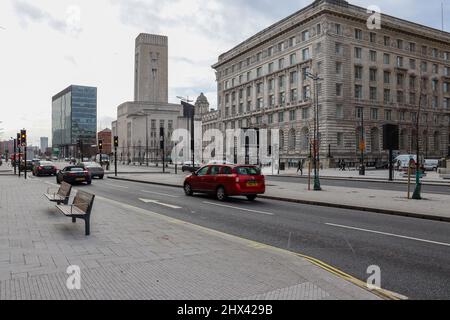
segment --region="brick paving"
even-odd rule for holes
[[[132,207],[99,197],[95,201],[91,222],[91,237],[84,237],[84,223],[80,221],[73,225],[70,219],[59,214],[54,205],[42,196],[49,186],[38,179],[22,180],[12,176],[0,176],[0,300],[33,299],[71,300],[76,299],[155,299],[159,300],[172,299],[250,299],[254,300],[267,299],[378,299],[375,295],[313,265],[306,260],[295,255],[251,242],[179,221],[145,210]],[[81,270],[81,290],[70,290],[65,286],[69,275],[65,272],[69,265],[78,265]]]

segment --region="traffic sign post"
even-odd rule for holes
[[[114,139],[114,150],[115,148],[114,157],[115,173],[116,178],[117,176],[117,149],[119,145],[119,141],[118,136],[115,136]]]

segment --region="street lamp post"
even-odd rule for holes
[[[320,155],[319,148],[319,110],[318,101],[319,97],[318,90],[318,81],[324,80],[318,76],[308,72],[307,71],[306,76],[314,81],[315,100],[314,109],[314,142],[313,151],[314,173],[314,191],[321,191],[321,188],[319,174],[319,159]]]

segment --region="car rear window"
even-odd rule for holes
[[[71,168],[67,171],[76,172],[80,172],[84,171],[84,169],[79,167],[75,167]]]
[[[52,166],[54,165],[50,162],[41,161],[39,164],[42,166]]]
[[[256,167],[237,167],[236,169],[238,174],[241,175],[260,175],[260,169]]]

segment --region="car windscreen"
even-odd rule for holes
[[[237,167],[236,169],[238,174],[241,175],[260,175],[260,169],[256,167]]]

